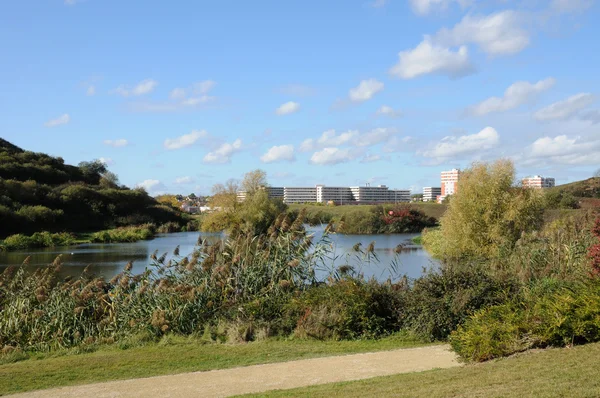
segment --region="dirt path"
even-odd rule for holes
[[[44,390],[15,395],[12,397],[91,397],[95,398],[122,397],[221,397],[279,389],[287,389],[318,384],[363,379],[380,376],[459,366],[455,354],[446,346],[438,345],[425,347],[311,359],[219,370],[134,379]]]

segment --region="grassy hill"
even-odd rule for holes
[[[24,150],[1,138],[0,139],[0,229],[0,238],[17,233],[29,234],[41,231],[59,232],[64,231],[74,232],[91,231],[135,224],[176,222],[182,224],[186,221],[181,214],[167,206],[161,205],[141,189],[130,189],[119,184],[116,176],[107,170],[106,166],[99,161],[83,162],[76,166],[66,164],[62,158]]]
[[[557,186],[553,188],[549,189],[549,191],[555,191],[567,193],[572,195],[577,198],[600,198],[600,177],[595,177],[584,180],[570,183]]]

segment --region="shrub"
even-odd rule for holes
[[[407,288],[403,296],[404,305],[400,315],[402,324],[424,338],[431,340],[445,340],[451,332],[474,312],[484,307],[504,302],[518,292],[519,285],[511,277],[494,275],[485,265],[479,264],[462,264],[464,265],[442,266],[440,270],[431,270],[421,277],[414,281],[413,286]]]
[[[122,227],[110,230],[100,231],[93,234],[90,238],[92,242],[105,243],[132,242],[151,239],[155,236],[156,228],[153,224],[145,224],[138,226]]]
[[[600,285],[596,282],[581,284],[565,284],[552,280],[540,281],[529,289],[521,300],[512,300],[506,303],[481,310],[471,317],[453,333],[450,339],[453,348],[463,359],[473,361],[483,361],[536,347],[563,346],[578,343],[600,341]]]
[[[75,243],[75,239],[73,235],[68,233],[52,233],[46,231],[42,232],[36,233],[30,236],[19,234],[9,236],[4,241],[3,245],[6,250],[19,250],[31,248],[36,248],[60,246],[67,246]]]

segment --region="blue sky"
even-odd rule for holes
[[[272,186],[385,184],[394,188],[411,188],[418,193],[423,186],[439,186],[439,171],[455,167],[466,167],[472,162],[507,157],[515,160],[519,176],[538,174],[555,177],[558,184],[590,177],[600,166],[600,47],[599,6],[595,0],[390,0],[361,1],[208,1],[24,0],[0,4],[0,107],[0,136],[24,148],[60,156],[70,163],[100,158],[129,186],[143,185],[153,194],[162,192],[210,194],[211,185],[259,168],[265,170]]]

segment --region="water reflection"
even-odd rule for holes
[[[156,252],[158,257],[167,252],[167,262],[172,256],[173,251],[179,244],[181,257],[192,253],[200,236],[211,243],[224,238],[224,234],[213,233],[187,232],[159,235],[153,240],[130,243],[108,244],[88,244],[68,247],[52,248],[0,253],[0,270],[9,265],[20,265],[26,257],[30,256],[30,267],[34,269],[52,263],[57,256],[61,254],[64,265],[60,276],[78,276],[89,265],[89,271],[95,275],[110,278],[121,271],[127,262],[133,261],[133,273],[141,273],[151,261],[149,256]],[[379,280],[395,279],[404,274],[413,279],[421,275],[423,267],[435,267],[439,265],[419,246],[412,245],[410,239],[419,234],[371,235],[345,235],[332,234],[327,238],[331,249],[328,257],[317,274],[320,279],[328,275],[329,271],[342,265],[350,265],[358,272],[368,278],[373,277]],[[362,257],[352,250],[354,245],[360,242],[364,251],[371,242],[375,242],[374,256],[368,258]],[[323,235],[324,227],[307,227],[308,232],[315,235],[314,242],[319,241]],[[396,254],[396,249],[399,244],[403,246],[400,252]]]

